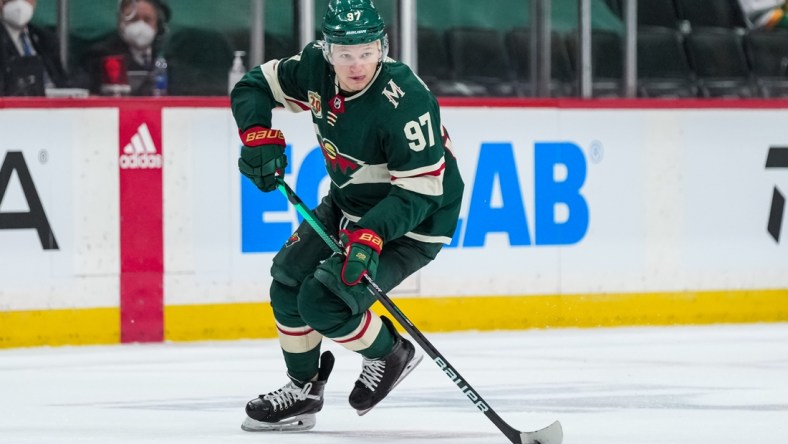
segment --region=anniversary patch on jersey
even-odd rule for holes
[[[322,100],[320,95],[316,92],[312,91],[308,91],[309,105],[313,114],[315,118],[322,118]]]

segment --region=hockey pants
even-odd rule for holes
[[[321,340],[324,335],[351,350],[359,352],[368,358],[376,358],[388,354],[393,344],[393,337],[383,325],[379,317],[368,309],[377,300],[371,293],[357,285],[352,293],[353,297],[359,298],[355,312],[338,295],[334,294],[313,277],[316,267],[333,252],[305,220],[276,255],[271,269],[273,280],[270,290],[270,297],[280,341],[289,375],[304,382],[317,374]],[[386,243],[382,251],[375,281],[384,292],[388,292],[409,276],[433,260],[443,244],[429,244],[402,237]],[[314,211],[315,215],[333,235],[337,235],[340,227],[354,230],[354,224],[344,219],[340,210],[334,204],[329,193]]]

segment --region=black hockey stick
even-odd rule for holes
[[[561,444],[563,436],[561,424],[557,421],[542,429],[531,432],[522,432],[513,428],[500,417],[471,385],[451,365],[448,361],[412,323],[369,276],[365,276],[368,289],[381,303],[449,378],[453,381],[477,408],[485,414],[512,443],[519,444]],[[277,178],[277,187],[294,206],[298,212],[335,253],[345,255],[344,250],[339,242],[314,215],[282,178]]]

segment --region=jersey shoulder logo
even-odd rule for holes
[[[389,101],[396,109],[399,104],[398,99],[400,99],[406,94],[392,79],[388,82],[387,86],[382,93]]]
[[[316,92],[309,90],[308,95],[309,105],[314,116],[314,117],[319,119],[322,118],[322,100],[320,95]]]

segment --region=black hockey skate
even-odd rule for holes
[[[362,365],[362,371],[349,397],[349,403],[357,412],[359,416],[364,415],[387,396],[399,383],[403,379],[419,364],[423,357],[421,353],[417,353],[412,343],[398,333],[389,319],[381,315],[382,322],[394,336],[394,346],[389,354],[381,358],[372,360],[364,358]]]
[[[322,409],[324,401],[323,394],[325,385],[334,365],[334,357],[330,351],[326,351],[321,356],[317,381],[302,382],[292,378],[290,382],[283,387],[273,392],[258,397],[248,402],[246,408],[247,417],[240,427],[245,431],[255,432],[260,431],[304,431],[312,429],[316,423],[316,413]]]

